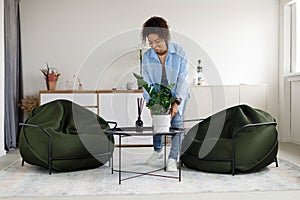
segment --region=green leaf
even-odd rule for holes
[[[156,83],[152,85],[148,85],[148,83],[143,80],[143,77],[135,73],[133,73],[136,79],[137,79],[138,85],[143,87],[148,93],[150,97],[150,99],[146,104],[146,106],[150,109],[153,114],[167,114],[170,109],[172,104],[175,100],[175,97],[173,97],[171,91],[172,89],[175,85],[175,83],[171,83],[166,86]]]

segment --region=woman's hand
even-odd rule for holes
[[[170,110],[171,112],[171,119],[177,114],[178,110],[178,104],[177,103],[173,103]]]

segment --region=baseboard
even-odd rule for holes
[[[279,140],[278,138],[279,142],[284,142],[282,143],[286,142],[290,142],[289,138],[279,138]]]
[[[300,141],[298,140],[291,140],[288,142],[295,144],[300,145]]]
[[[6,151],[2,150],[0,150],[0,157],[6,155]]]
[[[278,140],[280,142],[287,143],[291,143],[295,144],[300,145],[300,140],[296,140],[291,138],[285,137],[279,137]]]

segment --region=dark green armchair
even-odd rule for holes
[[[250,172],[257,171],[267,166],[273,162],[278,166],[277,160],[278,144],[278,134],[276,128],[276,121],[269,113],[246,105],[239,105],[227,109],[217,113],[205,119],[190,129],[185,136],[182,142],[182,152],[180,157],[182,162],[186,167],[197,170],[210,172],[223,173],[230,173],[233,175],[237,172]]]
[[[30,164],[44,167],[49,169],[49,175],[53,169],[59,171],[71,171],[95,168],[104,164],[111,159],[114,148],[114,140],[112,136],[104,133],[103,130],[108,129],[110,124],[94,113],[68,100],[57,100],[43,105],[33,110],[25,122],[20,124],[22,127],[19,140],[19,148],[22,159],[22,165],[26,162]]]

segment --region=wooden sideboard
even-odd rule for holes
[[[142,90],[98,90],[76,91],[70,91],[66,90],[62,91],[40,91],[40,103],[41,105],[57,99],[68,99],[94,112],[103,118],[108,121],[116,121],[119,127],[127,127],[134,126],[137,119],[137,98],[142,98],[143,96]],[[253,107],[268,111],[267,110],[267,104],[268,86],[265,84],[258,84],[254,85],[235,85],[213,86],[191,86],[191,97],[188,101],[184,116],[184,120],[205,118],[219,111],[229,107],[241,104],[247,104]],[[145,140],[146,137],[138,138],[131,137],[129,138],[124,138],[123,144],[152,144],[152,138]],[[144,107],[142,114],[142,119],[144,123],[144,126],[152,126],[152,121],[149,109]],[[185,128],[189,128],[198,122],[187,122],[183,124]]]

